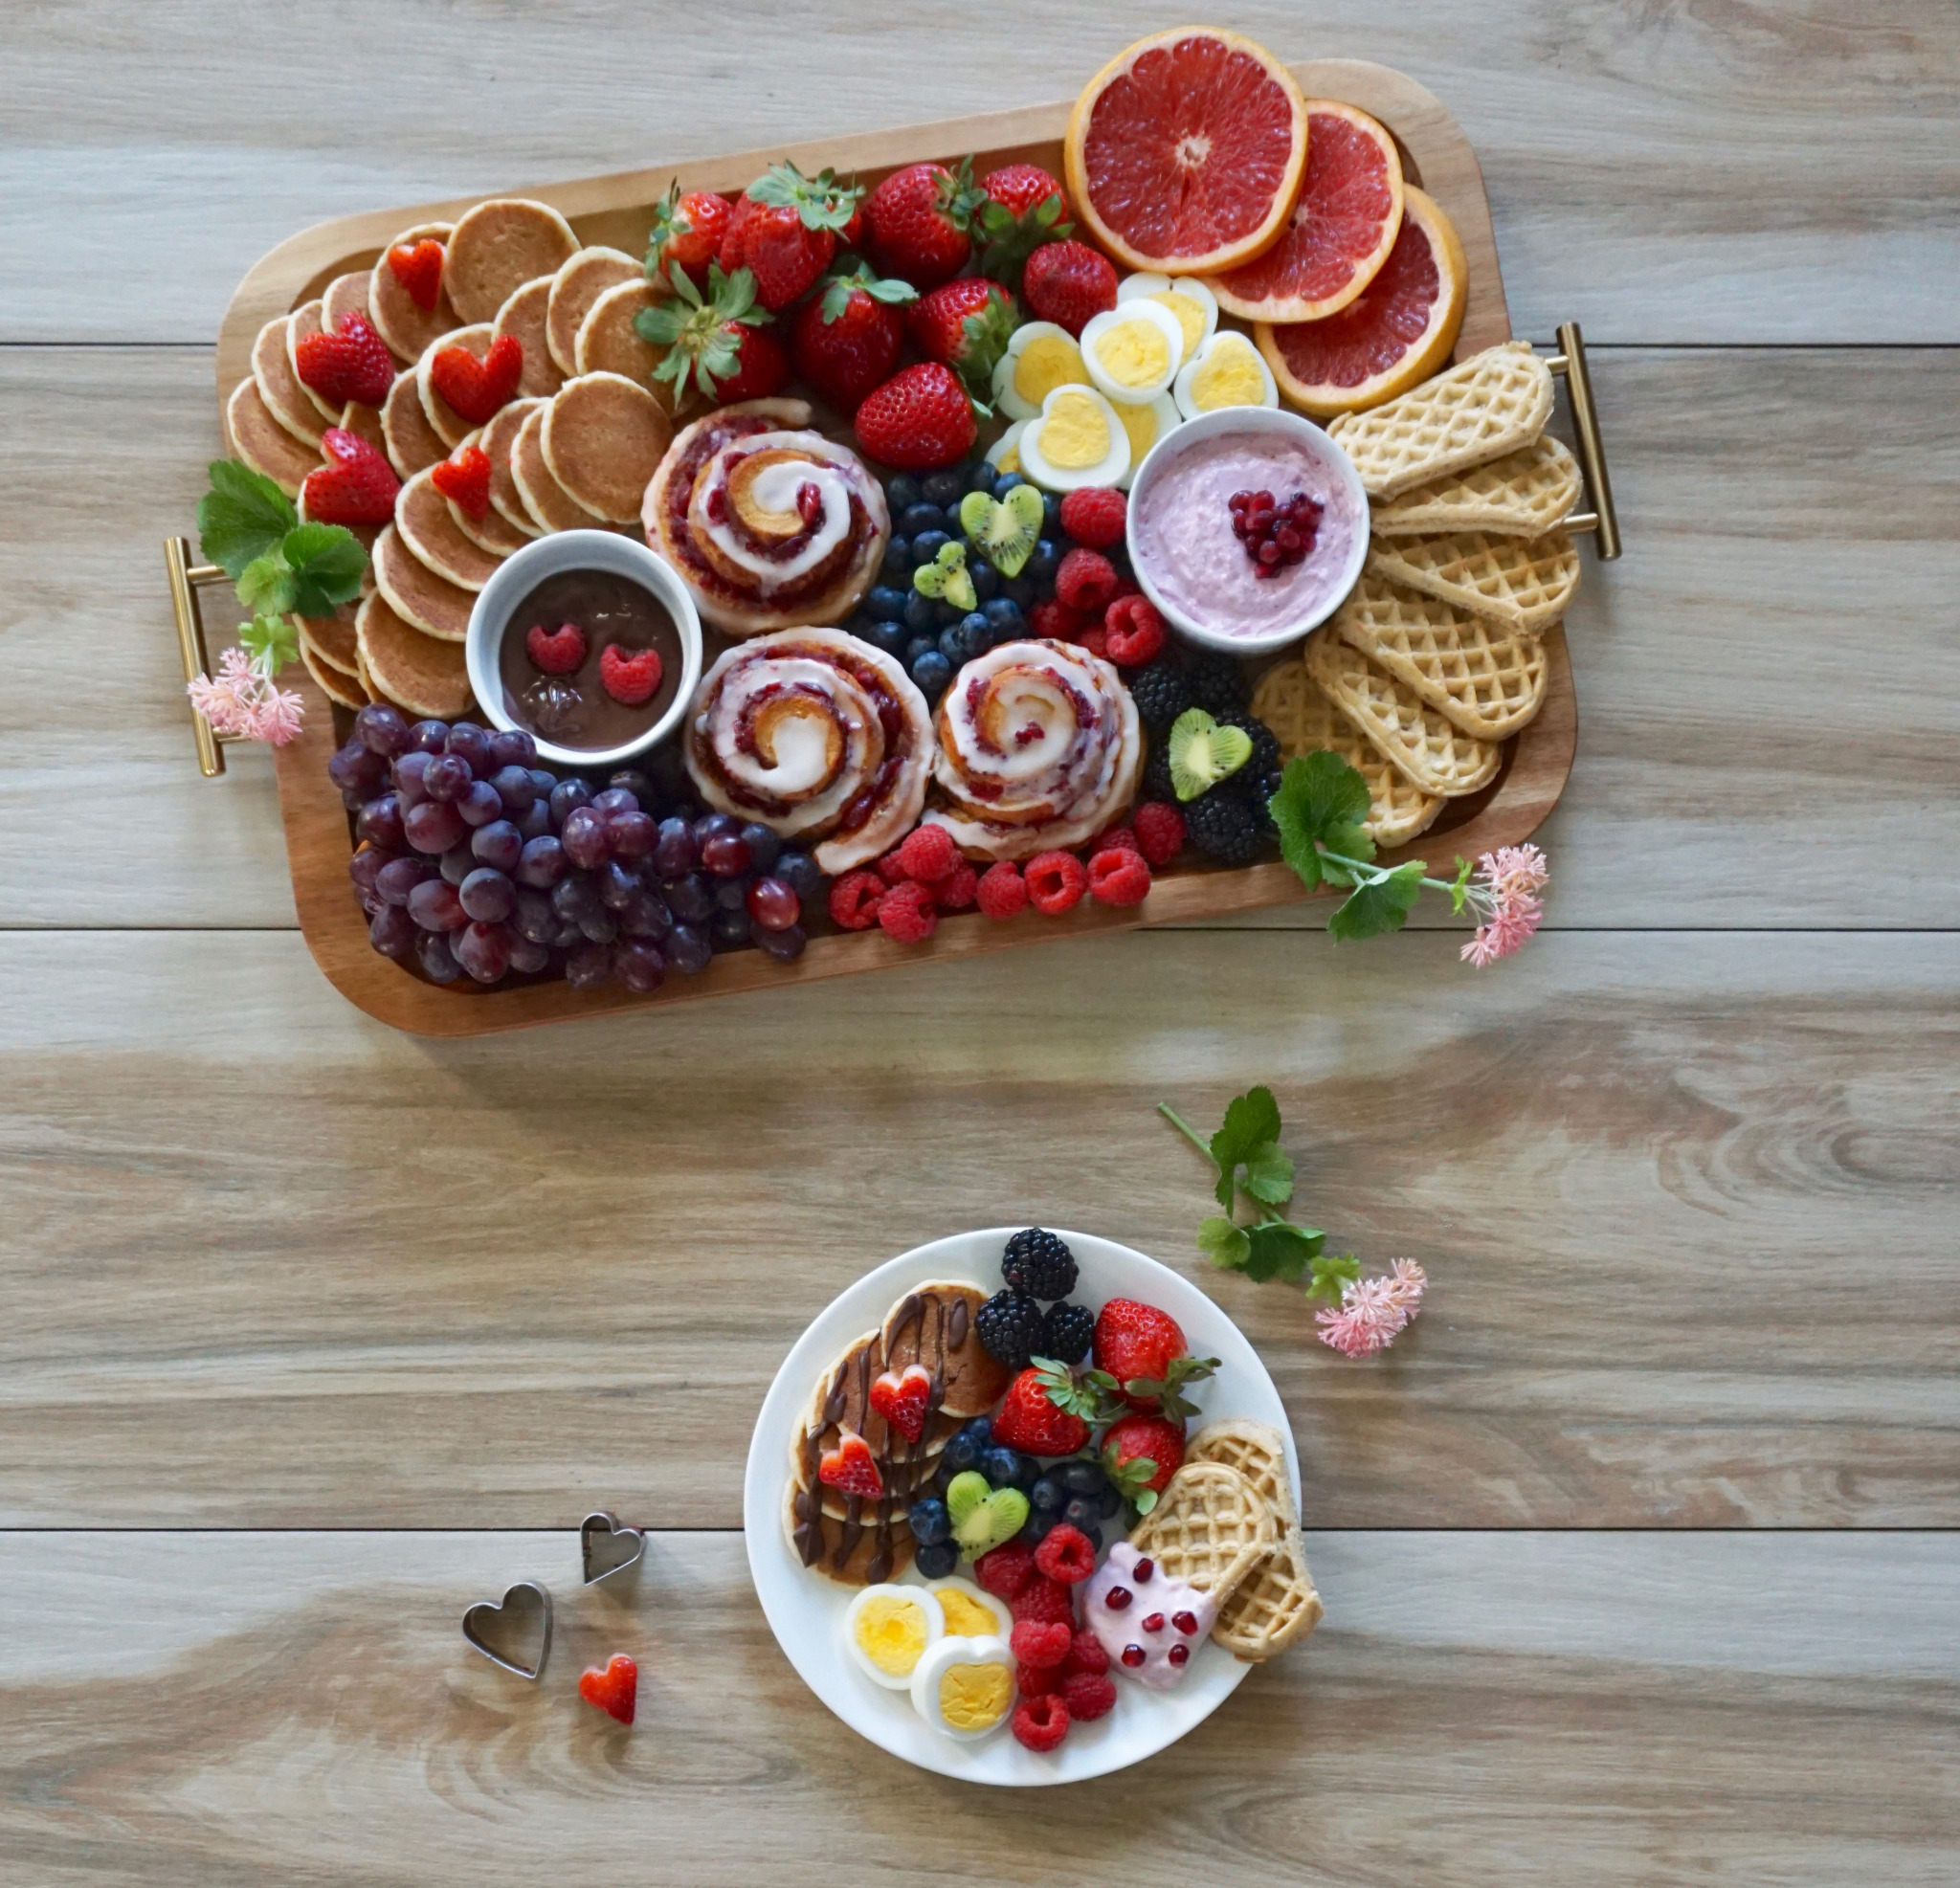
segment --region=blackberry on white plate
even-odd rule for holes
[[[1075,1288],[1078,1276],[1077,1263],[1067,1244],[1057,1235],[1037,1227],[1017,1232],[1007,1243],[1002,1263],[1003,1276],[1012,1288],[1044,1301],[1066,1299]]]

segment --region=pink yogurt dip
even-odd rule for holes
[[[1356,541],[1367,532],[1366,511],[1338,469],[1333,444],[1315,449],[1288,437],[1232,433],[1194,442],[1154,472],[1140,501],[1133,501],[1129,521],[1130,545],[1138,570],[1170,606],[1212,633],[1228,637],[1281,638],[1294,623],[1303,634],[1340,596]],[[1270,580],[1258,577],[1241,541],[1235,536],[1228,502],[1234,492],[1269,490],[1281,501],[1302,491],[1323,507],[1314,549]]]
[[[1151,1689],[1169,1689],[1181,1681],[1214,1622],[1216,1609],[1208,1597],[1185,1582],[1167,1575],[1125,1540],[1113,1544],[1105,1561],[1085,1585],[1084,1620],[1109,1656],[1112,1669]]]

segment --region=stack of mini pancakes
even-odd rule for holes
[[[1533,720],[1545,700],[1548,668],[1541,638],[1561,617],[1578,584],[1580,564],[1570,536],[1560,527],[1578,499],[1581,478],[1570,452],[1543,431],[1552,409],[1551,373],[1525,342],[1512,342],[1474,357],[1381,408],[1333,420],[1327,431],[1355,462],[1370,500],[1371,544],[1362,577],[1330,621],[1259,680],[1253,711],[1272,728],[1288,757],[1325,747],[1338,753],[1368,779],[1373,804],[1366,830],[1383,847],[1402,845],[1430,827],[1446,799],[1476,793],[1496,777],[1502,743]]]
[[[658,298],[636,260],[614,249],[583,246],[559,211],[532,200],[496,199],[476,205],[454,223],[418,224],[395,236],[369,269],[336,277],[317,299],[262,328],[254,348],[251,374],[231,393],[226,425],[234,455],[297,499],[308,475],[323,466],[320,440],[330,425],[353,431],[384,451],[403,482],[391,524],[362,535],[371,553],[363,597],[329,619],[296,618],[304,663],[326,695],[348,707],[386,699],[412,714],[456,719],[472,705],[462,649],[473,600],[503,559],[533,538],[573,528],[635,528],[645,489],[672,436],[668,410],[651,389],[658,353],[636,333],[634,317]],[[337,327],[350,311],[365,315],[393,353],[398,374],[382,407],[329,407],[299,379],[296,349],[305,334]],[[522,344],[523,368],[517,394],[481,428],[474,428],[438,393],[430,370],[439,349],[460,345],[479,359],[505,334]],[[477,520],[434,487],[432,469],[466,445],[479,446],[491,461],[490,508]],[[389,251],[430,241],[443,250],[439,293],[432,310],[420,307],[389,264]]]

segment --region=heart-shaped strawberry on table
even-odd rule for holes
[[[608,695],[624,706],[638,706],[651,700],[660,687],[663,670],[658,651],[651,648],[630,652],[615,643],[603,649],[600,658],[600,680]]]
[[[523,371],[523,345],[514,334],[496,338],[480,361],[461,344],[440,348],[430,365],[431,381],[435,390],[458,415],[473,425],[484,425],[516,394]]]
[[[479,446],[468,445],[432,469],[431,478],[435,489],[473,520],[479,521],[486,517],[490,503],[491,461]]]
[[[882,1498],[883,1484],[875,1457],[863,1437],[855,1432],[847,1430],[842,1432],[838,1448],[823,1455],[820,1459],[818,1473],[820,1481],[845,1495],[874,1500]]]
[[[345,314],[335,331],[318,330],[301,337],[295,348],[295,366],[301,382],[330,405],[343,406],[353,400],[378,409],[385,401],[395,376],[392,355],[379,334],[358,309]]]
[[[902,1374],[887,1370],[873,1382],[869,1393],[870,1406],[909,1442],[917,1443],[923,1434],[931,1394],[931,1374],[922,1366],[914,1363]]]
[[[588,646],[585,632],[577,625],[567,621],[555,631],[547,631],[543,624],[534,625],[527,633],[525,641],[526,651],[533,664],[544,673],[554,675],[568,675],[577,670],[585,659]]]
[[[396,245],[388,252],[388,267],[419,309],[433,313],[439,299],[445,255],[443,244],[426,237],[412,245]]]
[[[604,1668],[587,1668],[579,1681],[580,1696],[589,1703],[623,1723],[630,1724],[634,1721],[636,1703],[637,1670],[635,1661],[626,1654],[614,1654]]]
[[[377,526],[390,522],[401,483],[386,456],[371,442],[345,429],[331,426],[323,433],[322,449],[330,464],[308,475],[301,486],[300,512],[309,522],[353,526]]]

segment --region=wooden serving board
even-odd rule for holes
[[[803,958],[788,966],[751,949],[718,955],[701,975],[671,978],[657,994],[637,998],[615,987],[581,993],[559,979],[484,988],[464,981],[444,988],[374,952],[345,869],[352,849],[348,817],[324,769],[340,738],[333,704],[304,677],[297,683],[309,707],[305,734],[277,754],[277,776],[301,928],[321,968],[340,992],[375,1018],[421,1034],[461,1036],[1038,943],[1143,924],[1202,922],[1308,897],[1290,868],[1276,862],[1233,871],[1196,862],[1165,870],[1144,905],[1121,911],[1085,902],[1058,921],[1029,912],[1000,922],[972,912],[948,916],[925,946],[900,945],[880,932],[813,936]],[[1020,160],[1058,172],[1068,102],[784,147],[757,150],[562,184],[499,190],[554,204],[585,241],[643,254],[655,206],[678,178],[682,188],[738,192],[771,164],[787,159],[811,171],[827,165],[871,183],[904,163],[973,155],[975,174]],[[1481,167],[1460,127],[1434,95],[1402,74],[1370,62],[1306,61],[1290,68],[1307,95],[1349,101],[1376,117],[1395,134],[1407,174],[1441,204],[1463,242],[1470,277],[1459,358],[1509,339],[1511,330]],[[1550,668],[1547,700],[1534,722],[1507,744],[1498,780],[1479,794],[1451,804],[1415,844],[1382,858],[1469,855],[1524,840],[1544,821],[1563,791],[1576,746],[1576,703],[1562,627],[1544,638]],[[221,326],[215,363],[219,407],[250,367],[251,347],[263,323],[314,299],[336,275],[370,265],[396,233],[418,222],[451,219],[488,192],[338,219],[297,234],[256,262],[234,294]]]

